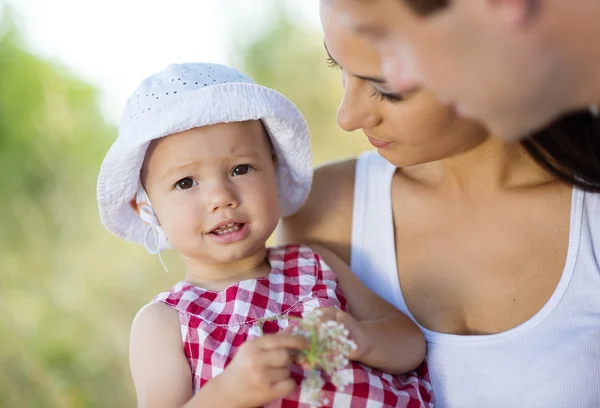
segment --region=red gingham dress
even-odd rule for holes
[[[320,257],[307,246],[291,245],[286,247],[270,248],[267,254],[272,269],[268,277],[241,281],[218,293],[201,288],[186,282],[179,282],[169,291],[158,295],[153,302],[163,302],[177,310],[180,318],[183,347],[192,372],[194,394],[207,382],[222,372],[244,342],[262,335],[256,320],[267,317],[280,316],[290,316],[301,317],[302,313],[318,307],[333,306],[347,311],[346,301],[337,282],[336,276]],[[426,362],[417,371],[401,376],[389,375],[356,362],[351,362],[347,369],[354,380],[342,390],[337,390],[330,382],[326,381],[324,396],[332,407],[406,407],[410,408],[433,407],[433,400]],[[298,387],[295,392],[283,399],[268,403],[265,407],[272,408],[281,407],[288,408],[309,406],[299,402],[303,387]],[[263,323],[264,333],[274,333],[288,327],[288,319],[275,319]],[[296,365],[292,365],[292,375],[300,385],[304,375],[303,369]]]

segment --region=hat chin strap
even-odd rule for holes
[[[168,240],[153,209],[148,196],[140,182],[140,186],[136,196],[136,203],[140,205],[139,214],[140,218],[148,225],[143,237],[143,243],[145,248],[150,254],[155,255],[157,254],[162,265],[166,272],[169,272],[161,256],[160,252],[168,247]],[[153,239],[149,236],[153,234]]]
[[[161,242],[166,242],[167,239],[161,227],[154,225],[149,225],[144,234],[143,241],[145,249],[152,255],[158,255],[160,261],[163,267],[167,273],[169,272],[162,258],[161,253],[162,248],[161,246]],[[153,235],[154,242],[152,245],[150,235]],[[152,246],[154,243],[154,247]]]

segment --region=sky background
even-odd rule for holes
[[[164,1],[130,0],[5,0],[16,13],[16,19],[25,34],[26,45],[37,54],[61,63],[78,76],[99,88],[101,92],[101,106],[106,117],[111,123],[117,123],[126,99],[142,79],[172,63],[191,61],[208,61],[227,64],[236,43],[252,36],[261,30],[269,28],[269,21],[277,3],[284,3],[302,23],[310,25],[319,31],[318,14],[318,0],[172,0]]]

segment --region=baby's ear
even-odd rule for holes
[[[130,205],[132,208],[138,215],[147,225],[154,226],[160,226],[160,223],[155,212],[150,204],[144,202],[136,203],[137,199],[130,200]]]
[[[133,198],[129,203],[131,207],[138,215],[139,217],[140,213],[140,207],[136,201],[136,198]]]

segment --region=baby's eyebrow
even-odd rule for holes
[[[197,164],[195,163],[186,163],[186,164],[174,167],[169,168],[165,171],[160,179],[163,180],[168,177],[177,172],[180,171],[185,168]]]
[[[237,151],[233,150],[230,154],[235,157],[238,158],[260,158],[261,155],[258,152],[254,151]]]
[[[242,158],[248,158],[257,159],[261,157],[260,153],[255,151],[242,150],[234,148],[229,152],[228,156],[222,158],[223,161],[227,161],[227,157]],[[160,179],[163,180],[171,176],[175,173],[183,171],[188,167],[201,165],[201,163],[197,161],[192,162],[188,162],[184,164],[168,168],[163,174]]]

